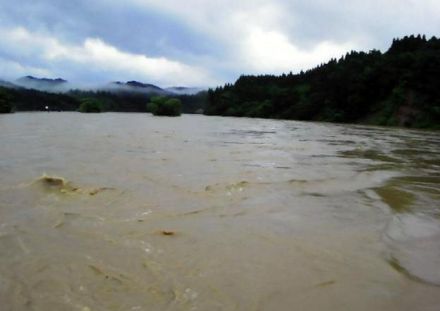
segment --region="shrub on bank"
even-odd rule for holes
[[[156,96],[151,98],[149,103],[147,105],[147,112],[151,112],[154,116],[181,116],[182,105],[180,100],[176,98],[170,98],[163,96]]]
[[[11,113],[13,108],[11,101],[11,97],[6,91],[2,90],[0,90],[0,113]]]

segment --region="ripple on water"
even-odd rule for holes
[[[382,187],[376,188],[376,193],[381,197],[382,201],[388,205],[393,211],[398,212],[406,212],[410,211],[412,206],[415,201],[415,195],[410,192],[405,191],[400,189],[393,185],[388,184]]]
[[[393,217],[386,229],[384,239],[388,246],[388,261],[397,270],[417,280],[434,285],[440,286],[440,271],[438,268],[440,265],[440,223],[436,220],[425,215],[417,214],[400,214]]]
[[[383,185],[374,189],[381,199],[385,203],[395,212],[399,213],[410,212],[425,212],[423,213],[436,216],[440,215],[439,207],[432,206],[432,202],[440,199],[440,178],[436,176],[398,176],[391,179]]]
[[[363,158],[376,161],[381,161],[386,162],[397,163],[401,162],[399,159],[392,157],[377,150],[371,149],[355,148],[355,149],[344,151],[340,151],[339,153],[342,157],[351,158]]]

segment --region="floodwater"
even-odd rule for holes
[[[185,115],[179,118],[162,118],[144,114],[17,113],[0,117],[0,310],[38,310],[119,311],[144,310],[356,310],[440,310],[440,132],[286,121],[210,117]]]

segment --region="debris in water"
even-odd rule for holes
[[[63,227],[65,223],[63,222],[65,221],[60,221],[56,223],[53,227],[53,228],[57,229],[62,227],[62,225]]]
[[[61,187],[65,186],[66,182],[63,178],[57,177],[55,177],[44,175],[39,179],[43,182],[49,186]]]
[[[67,194],[76,192],[80,190],[79,188],[72,185],[67,181],[64,178],[55,176],[49,176],[45,174],[43,176],[37,179],[34,183],[39,185],[50,191],[56,190],[64,194]]]
[[[49,176],[45,174],[36,180],[33,184],[37,184],[43,187],[47,190],[54,191],[54,190],[58,191],[63,194],[89,194],[90,196],[94,196],[101,192],[109,190],[114,190],[114,188],[107,187],[91,188],[81,188],[73,185],[65,179],[61,177],[53,176]]]
[[[188,211],[190,212],[183,213],[180,215],[178,216],[182,216],[193,215],[201,213],[207,209],[199,209],[201,210]]]
[[[176,233],[173,231],[162,230],[161,233],[162,235],[167,236],[174,236]]]
[[[101,192],[109,190],[113,190],[113,188],[106,187],[102,187],[100,188],[96,188],[89,191],[89,195],[93,196]]]
[[[308,180],[300,180],[296,179],[292,179],[288,181],[288,183],[293,184],[301,185],[305,184],[309,182]]]
[[[105,274],[101,269],[94,265],[89,265],[88,267],[97,275],[105,275]]]
[[[400,264],[399,260],[393,257],[392,256],[389,260],[388,258],[388,262],[392,268],[394,268],[397,272],[407,275],[405,276],[410,276],[409,272]]]
[[[233,186],[240,187],[244,187],[248,185],[250,183],[246,181],[242,181]]]

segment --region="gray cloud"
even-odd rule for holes
[[[106,0],[84,1],[32,0],[0,1],[0,31],[3,41],[0,47],[0,77],[12,78],[27,74],[58,76],[78,82],[106,82],[112,80],[134,79],[166,85],[211,85],[234,80],[242,73],[278,73],[306,69],[353,49],[388,48],[392,38],[414,33],[424,33],[429,36],[438,35],[440,28],[440,4],[433,0],[418,1],[412,0],[365,1],[357,0],[316,0],[312,1],[286,0],[239,0],[208,1],[196,0],[128,0],[124,1]]]

